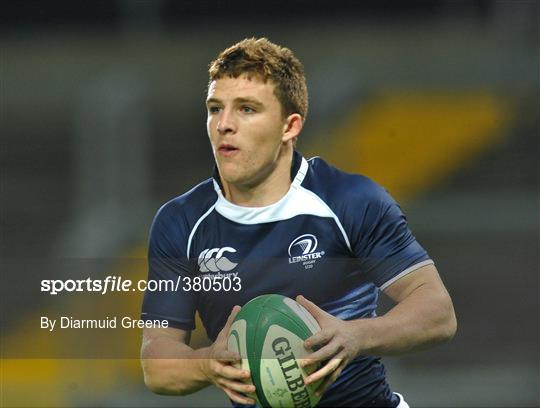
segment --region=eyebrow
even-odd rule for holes
[[[247,103],[252,104],[258,106],[263,106],[263,103],[259,101],[256,99],[247,97],[247,98],[244,97],[234,98],[234,102],[242,104],[243,103]],[[206,99],[206,104],[215,103],[222,103],[221,99],[211,97],[213,98]]]

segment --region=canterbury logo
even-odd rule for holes
[[[229,247],[224,247],[222,248],[206,249],[199,254],[198,260],[199,270],[202,272],[225,272],[230,271],[236,267],[237,263],[232,262],[226,257],[224,255],[225,252],[236,253],[236,249]]]
[[[311,234],[305,234],[296,238],[290,245],[288,249],[288,253],[291,258],[293,256],[292,252],[295,252],[295,255],[306,255],[315,252],[318,244],[317,238]],[[296,252],[300,249],[300,253]]]

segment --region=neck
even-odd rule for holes
[[[239,185],[228,183],[221,179],[224,196],[231,202],[237,205],[248,207],[261,207],[270,205],[280,200],[289,190],[291,183],[290,175],[293,156],[293,152],[292,148],[283,148],[280,152],[275,166],[259,181],[251,185]]]

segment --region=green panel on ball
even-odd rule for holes
[[[256,388],[256,393],[258,404],[264,407],[269,407],[270,405],[260,390],[262,390],[262,386],[260,379],[258,361],[257,355],[254,343],[258,327],[258,323],[266,298],[266,294],[255,298],[245,304],[237,315],[234,321],[242,320],[246,320],[246,335],[247,357],[252,380]]]

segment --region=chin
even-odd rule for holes
[[[219,167],[219,169],[220,175],[225,182],[235,184],[241,182],[243,178],[244,178],[242,173],[236,166],[232,166],[228,164],[226,164]]]
[[[253,174],[243,171],[239,171],[239,169],[235,169],[234,171],[228,171],[225,168],[223,172],[219,171],[222,178],[226,183],[238,186],[242,186],[246,187],[253,184],[254,176]]]
[[[231,184],[239,185],[242,184],[246,181],[246,177],[242,177],[244,176],[240,174],[234,174],[228,173],[222,174],[220,173],[222,178],[226,183]]]

